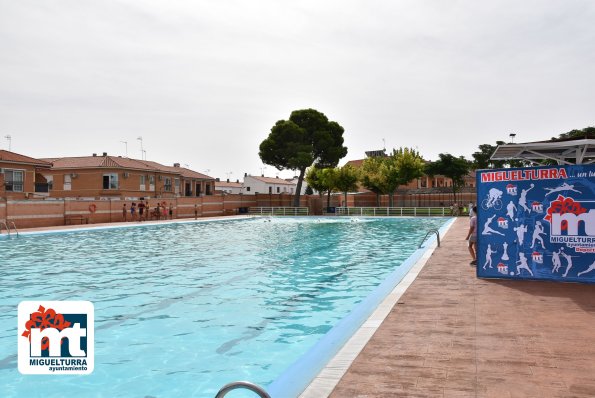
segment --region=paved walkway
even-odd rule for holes
[[[570,284],[528,281],[481,280],[476,278],[475,269],[469,266],[469,256],[464,239],[468,226],[468,220],[460,217],[451,228],[416,280],[403,296],[331,394],[332,398],[366,397],[595,397],[595,285]]]

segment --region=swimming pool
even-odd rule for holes
[[[0,239],[3,265],[0,269],[0,381],[5,397],[61,397],[67,395],[106,397],[212,397],[221,386],[233,380],[247,380],[266,386],[302,355],[415,251],[421,238],[428,229],[441,227],[447,220],[442,218],[357,219],[341,218],[254,218],[241,220],[165,224],[128,228],[92,229],[64,233],[24,235],[16,239]],[[23,376],[16,370],[16,307],[22,300],[89,300],[95,305],[95,371],[89,376]]]

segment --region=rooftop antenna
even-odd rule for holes
[[[386,139],[382,138],[383,144],[383,150],[386,151],[386,145],[385,140]]]
[[[6,138],[8,142],[8,145],[9,149],[7,150],[11,151],[11,142],[12,138],[10,134],[6,135],[5,138]]]
[[[265,166],[264,166],[260,168],[261,172],[261,175],[264,176],[264,171],[265,171],[267,167]]]
[[[128,142],[126,141],[120,141],[120,142],[125,144],[125,156],[128,157],[127,148],[127,146]]]
[[[183,163],[184,167],[189,168],[189,164],[184,163],[184,165]]]
[[[227,180],[229,180],[231,174],[233,174],[233,172],[231,171],[229,172],[227,172],[225,173],[227,177]]]
[[[204,170],[205,174],[209,175],[207,174],[212,170],[210,169],[206,169]]]
[[[142,159],[142,160],[146,160],[146,150],[142,150],[142,156],[143,154]]]
[[[145,152],[143,148],[143,140],[142,136],[140,136],[136,139],[140,141],[141,151],[141,160],[144,160],[143,156]]]
[[[514,138],[516,137],[516,133],[511,133],[509,134],[511,141],[511,143],[514,143]]]

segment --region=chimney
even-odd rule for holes
[[[261,174],[261,177],[264,177],[264,174]]]
[[[245,171],[244,176],[245,177],[249,176],[248,175]]]
[[[216,182],[220,182],[220,178],[216,178],[215,180]]]
[[[239,179],[236,179],[236,183],[239,183]]]
[[[278,179],[279,177],[277,174],[276,178]]]
[[[106,157],[107,157],[107,152],[103,152],[103,156]]]
[[[95,153],[93,153],[92,156],[95,157],[98,155]]]
[[[229,183],[230,181],[228,177],[226,182]]]
[[[180,163],[174,163],[173,165],[174,167],[178,167],[179,168],[180,167]]]

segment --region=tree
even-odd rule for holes
[[[411,181],[422,176],[424,168],[424,164],[423,160],[416,150],[408,148],[402,148],[394,150],[390,156],[382,157],[374,157],[365,159],[362,165],[360,176],[363,186],[377,194],[377,206],[379,206],[379,194],[389,194],[389,206],[392,207],[394,203],[394,193],[399,186],[405,185]]]
[[[380,207],[380,196],[383,192],[384,188],[383,183],[383,178],[380,169],[383,161],[381,157],[371,157],[364,160],[360,169],[359,170],[359,179],[365,188],[376,194],[376,206]]]
[[[463,157],[456,157],[447,153],[441,153],[437,161],[428,163],[426,166],[426,174],[431,176],[440,175],[446,176],[452,180],[453,198],[453,202],[456,202],[456,193],[464,184],[464,177],[469,173],[471,166],[470,162]]]
[[[575,129],[565,133],[560,134],[558,138],[552,137],[551,141],[556,141],[562,139],[583,139],[588,138],[592,139],[595,138],[595,127],[591,126],[579,130]]]
[[[344,129],[337,122],[331,121],[323,114],[313,109],[292,111],[289,120],[280,120],[272,127],[269,135],[260,145],[259,155],[263,163],[274,166],[279,170],[286,169],[293,169],[300,170],[294,200],[294,206],[298,207],[302,185],[307,168],[313,165],[317,165],[321,168],[336,166],[341,158],[347,154],[347,148],[343,146],[344,141],[343,137]]]
[[[307,185],[305,189],[305,194],[308,195],[313,195],[313,190],[311,186]]]
[[[399,186],[408,184],[411,181],[422,176],[424,168],[424,162],[418,152],[413,149],[407,148],[401,148],[394,150],[391,155],[382,159],[380,170],[383,188],[383,192],[389,195],[389,207],[393,207],[394,203],[394,193]]]
[[[357,190],[358,184],[358,174],[356,169],[350,165],[347,164],[342,167],[337,169],[336,176],[335,187],[338,191],[343,192],[344,196],[344,201],[343,206],[347,206],[347,194],[349,191],[353,191]]]
[[[530,164],[529,162],[518,159],[502,160],[489,160],[498,146],[506,143],[503,141],[496,141],[496,145],[485,144],[479,145],[479,151],[473,153],[472,156],[474,160],[472,164],[472,169],[504,168],[505,167],[524,167]]]
[[[495,147],[494,145],[486,144],[479,145],[479,151],[473,153],[472,156],[474,160],[473,165],[474,170],[475,169],[500,168],[504,167],[504,161],[491,161],[490,158],[495,151],[498,145],[504,144],[504,141],[497,141]]]
[[[318,191],[321,197],[325,191],[327,194],[327,207],[330,206],[330,196],[332,192],[335,188],[336,177],[336,173],[334,168],[326,168],[312,167],[309,168],[305,178],[308,185],[312,187]]]

